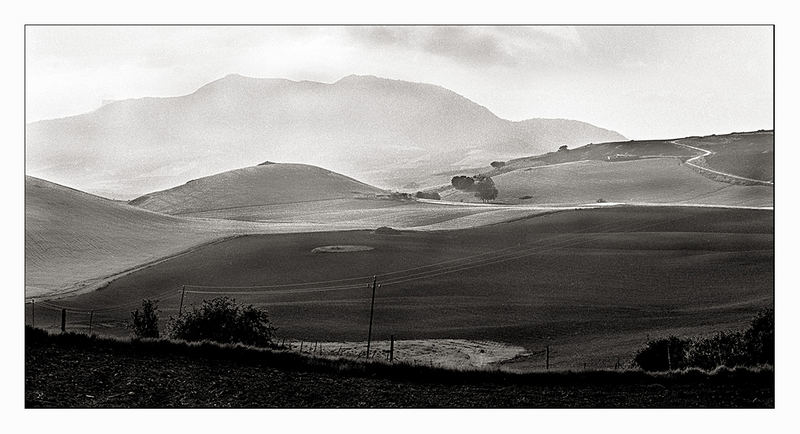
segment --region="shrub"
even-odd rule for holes
[[[769,364],[774,365],[774,358],[775,354],[774,343],[774,309],[769,309],[761,310],[751,322],[750,328],[745,333],[743,338],[748,353],[751,357],[751,362],[755,364]]]
[[[266,310],[257,308],[251,305],[237,305],[234,300],[227,297],[219,297],[211,300],[204,300],[200,307],[195,307],[190,311],[170,320],[170,337],[174,339],[180,339],[188,341],[201,341],[206,340],[226,344],[240,343],[246,345],[266,347],[271,345],[275,330],[270,321]]]
[[[131,312],[132,320],[129,326],[134,336],[138,338],[159,338],[158,315],[158,311],[157,300],[150,300],[146,299],[142,301],[142,306],[141,311],[137,308],[135,311]]]
[[[649,342],[635,356],[634,363],[645,371],[662,371],[668,369],[668,362],[673,370],[689,367],[711,370],[721,366],[754,366],[766,364],[774,365],[774,311],[769,308],[758,313],[753,319],[750,326],[746,331],[720,332],[712,337],[694,340],[672,337]],[[667,347],[669,351],[669,359],[667,359]]]
[[[645,371],[666,371],[672,369],[681,369],[687,366],[686,361],[686,350],[690,343],[689,340],[679,338],[674,336],[669,336],[671,337],[653,340],[647,343],[645,347],[637,353],[633,362]]]
[[[721,332],[712,337],[694,341],[688,349],[687,356],[689,366],[710,370],[720,366],[729,366],[729,367],[746,365],[750,364],[748,353],[743,340],[743,334],[740,332]]]

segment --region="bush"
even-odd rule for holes
[[[758,313],[753,319],[750,326],[746,331],[720,332],[711,337],[702,339],[680,339],[673,336],[649,342],[635,356],[634,363],[646,371],[660,371],[667,370],[671,361],[671,369],[680,369],[690,367],[712,370],[720,366],[734,367],[739,366],[754,366],[767,364],[774,365],[774,311],[769,308]],[[669,347],[669,360],[666,356]]]
[[[748,354],[751,356],[753,364],[769,364],[774,365],[775,350],[774,331],[774,309],[765,309],[758,313],[755,318],[751,321],[751,325],[744,335],[744,339]]]
[[[158,311],[157,300],[150,300],[146,299],[142,301],[142,305],[141,312],[138,308],[135,311],[131,312],[132,320],[129,326],[134,336],[138,338],[159,338],[158,317]]]
[[[220,297],[210,300],[204,300],[201,306],[170,320],[170,337],[174,339],[180,339],[188,341],[201,341],[206,340],[226,344],[240,343],[247,345],[265,347],[271,345],[275,329],[270,322],[267,311],[250,305],[238,305],[231,299],[227,297]]]
[[[642,369],[646,371],[665,371],[673,369],[681,369],[687,366],[686,351],[690,341],[673,336],[669,337],[650,341],[646,344],[645,348],[639,351],[634,358],[634,363]]]
[[[748,356],[747,351],[743,343],[743,334],[740,332],[733,332],[729,333],[721,332],[712,337],[695,341],[688,349],[687,357],[689,366],[710,370],[720,366],[727,366],[731,367],[736,366],[748,365]]]

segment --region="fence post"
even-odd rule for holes
[[[549,370],[549,358],[550,354],[549,345],[547,345],[546,348],[546,370]]]
[[[66,309],[62,308],[61,315],[61,332],[65,332],[66,318]]]
[[[93,334],[92,333],[93,317],[93,309],[91,312],[90,310],[89,328],[89,335]]]
[[[375,292],[377,283],[376,276],[373,277],[371,305],[368,334],[367,351],[366,350],[367,359],[370,359],[369,352],[370,354],[371,337],[373,318],[374,308]]]
[[[671,370],[671,358],[670,351],[671,343],[668,338],[667,345],[667,352],[668,370],[672,371]]]
[[[184,300],[185,290],[185,285],[182,285],[182,289],[180,302],[179,311],[179,317],[181,316],[182,312],[182,308]]]
[[[394,341],[394,335],[390,335],[390,350],[389,359],[390,363],[393,362]]]

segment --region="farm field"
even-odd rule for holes
[[[155,212],[89,194],[33,177],[26,177],[25,258],[26,297],[46,297],[96,289],[120,274],[206,244],[237,235],[375,228],[388,225],[402,228],[421,227],[437,228],[443,225],[460,228],[492,223],[542,212],[541,210],[523,209],[459,207],[404,201],[352,199],[310,201],[301,203],[227,209],[211,212],[173,216]]]
[[[637,160],[612,162],[588,160],[522,168],[492,176],[499,192],[497,201],[515,204],[571,204],[593,203],[601,199],[607,202],[638,203],[674,203],[766,207],[773,206],[773,188],[766,186],[748,186],[727,184],[709,179],[681,162],[679,158],[650,158]],[[440,193],[443,200],[464,201],[479,201],[472,192],[464,192],[450,188]]]
[[[365,340],[369,309],[369,283],[375,274],[382,285],[376,295],[373,339],[386,340],[392,334],[401,340],[438,339],[482,340],[523,347],[527,352],[496,365],[513,370],[542,370],[541,349],[551,346],[551,367],[562,369],[613,367],[617,361],[629,362],[635,350],[652,337],[675,334],[692,336],[745,327],[756,311],[773,303],[774,242],[773,211],[767,210],[653,207],[619,207],[602,209],[563,211],[503,223],[448,231],[405,231],[395,235],[363,230],[243,236],[205,246],[118,278],[102,289],[62,300],[35,304],[37,326],[57,327],[59,306],[70,308],[69,329],[86,330],[89,310],[93,310],[94,331],[126,336],[125,321],[142,298],[158,298],[163,320],[177,313],[181,286],[186,285],[185,307],[220,294],[268,308],[279,335],[298,340],[329,342]],[[332,245],[368,246],[374,250],[343,253],[311,253],[314,248]]]

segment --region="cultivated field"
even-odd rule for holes
[[[753,186],[733,185],[715,181],[702,175],[676,158],[652,158],[639,160],[610,162],[606,161],[588,160],[525,168],[502,173],[493,177],[499,193],[497,201],[509,203],[540,204],[573,204],[594,203],[601,199],[607,202],[691,204],[768,207],[773,205],[773,188],[766,186]],[[441,193],[443,200],[466,201],[479,201],[472,192],[462,192],[451,188]]]
[[[516,204],[562,204],[594,202],[600,199],[610,202],[641,203],[659,203],[765,207],[773,207],[773,188],[766,183],[773,181],[773,161],[774,135],[772,130],[704,137],[692,137],[674,140],[629,141],[591,144],[577,148],[511,160],[501,167],[485,167],[446,172],[423,180],[420,184],[440,192],[443,199],[477,203],[474,193],[457,191],[448,184],[451,176],[458,175],[473,175],[481,173],[492,177],[499,191],[497,202]],[[693,164],[730,175],[764,181],[746,184],[731,178],[715,176],[685,163],[691,159]]]
[[[105,199],[32,177],[26,177],[25,277],[27,298],[59,296],[77,291],[91,291],[123,273],[209,243],[236,235],[376,228],[382,226],[392,226],[401,228],[438,227],[445,223],[457,228],[494,223],[543,211],[494,208],[457,207],[404,201],[354,199],[309,201],[298,203],[222,209],[210,212],[172,216]]]
[[[450,231],[410,231],[389,235],[365,230],[244,236],[213,244],[121,277],[100,290],[55,302],[37,304],[37,326],[56,327],[59,306],[70,307],[69,328],[85,330],[92,309],[95,330],[123,336],[130,311],[144,298],[159,298],[163,319],[177,312],[181,286],[186,285],[186,307],[213,296],[224,295],[268,308],[281,336],[308,341],[364,341],[369,313],[369,282],[375,274],[383,286],[377,291],[373,338],[386,341],[391,333],[401,340],[442,338],[489,341],[521,346],[529,353],[501,363],[508,369],[543,369],[542,349],[551,346],[551,366],[562,369],[612,367],[619,361],[624,364],[648,338],[669,334],[698,335],[745,326],[756,311],[773,303],[773,211],[700,208],[622,207],[558,212],[504,223]],[[374,250],[332,254],[312,254],[314,248],[332,245],[364,245]]]

